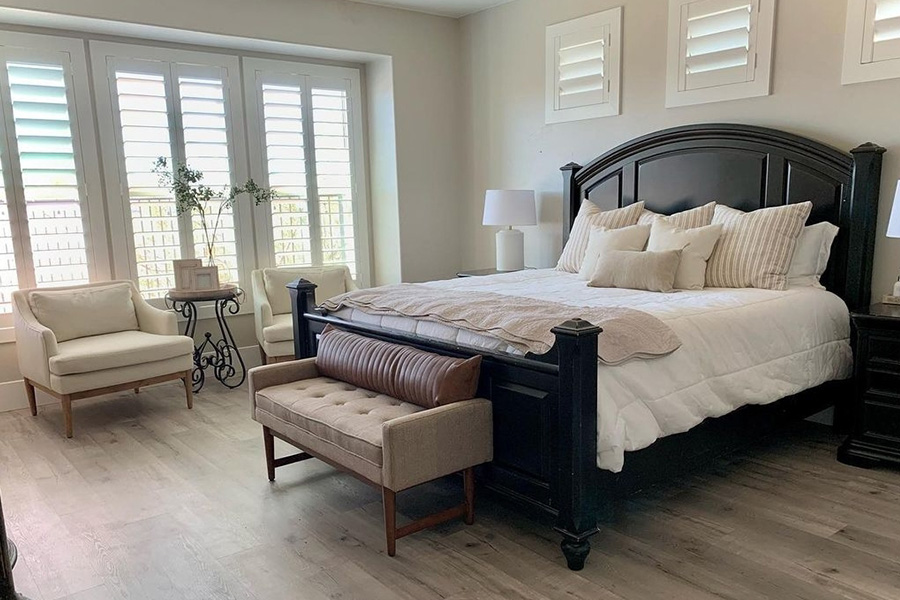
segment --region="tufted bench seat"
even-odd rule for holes
[[[423,395],[447,396],[446,390],[435,392],[447,377],[464,361],[440,357],[409,348],[362,338],[363,350],[320,343],[320,357],[259,367],[249,371],[252,417],[263,426],[269,480],[274,481],[276,467],[316,457],[383,490],[388,554],[394,556],[396,539],[440,522],[463,516],[468,524],[474,519],[474,466],[492,460],[491,402],[471,397],[479,374],[467,364],[468,374],[456,375],[474,379],[468,399],[452,399],[446,404],[428,407],[322,373],[324,369],[334,376],[335,360],[347,379],[359,379],[422,402]],[[395,493],[461,470],[464,476],[465,503],[397,529],[395,522]],[[275,459],[273,443],[276,437],[302,450],[299,454]],[[346,342],[357,342],[354,338],[334,337]],[[432,368],[434,361],[443,361],[440,369]],[[322,353],[331,354],[322,365]],[[334,332],[339,336],[352,336],[343,332]],[[456,361],[449,368],[445,361]]]

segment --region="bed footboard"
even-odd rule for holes
[[[556,338],[553,348],[546,354],[521,357],[477,350],[372,326],[341,320],[316,309],[315,285],[303,279],[287,285],[292,299],[295,354],[297,359],[316,356],[317,335],[328,324],[369,337],[405,344],[446,355],[463,357],[481,354],[483,358],[478,394],[492,401],[494,417],[494,461],[484,467],[482,480],[487,487],[521,505],[538,510],[554,519],[554,528],[562,537],[561,548],[570,569],[581,570],[590,551],[589,538],[597,532],[598,513],[610,507],[601,506],[596,464],[597,450],[597,351],[600,328],[580,319],[566,321],[552,330]]]

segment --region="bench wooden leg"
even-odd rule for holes
[[[64,421],[65,434],[67,438],[73,438],[73,426],[72,405],[72,401],[70,395],[64,395],[60,398]]]
[[[263,432],[265,452],[267,467],[267,472],[269,481],[275,481],[275,467],[274,444],[274,438],[269,428],[263,426]]]
[[[473,466],[463,470],[465,502],[465,513],[464,522],[468,525],[472,525],[474,522],[474,512],[475,508],[474,504],[475,492],[475,485],[474,470]]]
[[[186,403],[188,409],[193,409],[193,397],[191,375],[191,371],[189,370],[184,372],[184,375],[180,378],[182,379],[186,396]]]
[[[393,557],[396,553],[396,540],[397,536],[396,525],[396,492],[385,487],[382,487],[383,498],[384,518],[387,549],[387,555]]]
[[[35,389],[31,382],[27,378],[23,379],[27,398],[32,416],[37,416],[37,409],[35,393]]]

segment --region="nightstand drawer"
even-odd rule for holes
[[[869,362],[880,367],[893,368],[900,372],[900,338],[874,333],[870,333],[867,337],[868,357]]]
[[[889,404],[879,401],[870,401],[871,396],[866,396],[866,400],[864,408],[863,425],[863,434],[889,438],[900,441],[900,401],[896,404]]]
[[[897,398],[898,403],[900,403],[900,372],[896,372],[887,367],[879,363],[874,364],[870,362],[864,369],[862,376],[864,385],[863,392],[868,394],[873,393],[883,396],[887,396]]]

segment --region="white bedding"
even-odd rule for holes
[[[616,472],[622,470],[626,452],[647,447],[660,437],[686,431],[706,418],[724,415],[746,404],[766,404],[831,380],[849,378],[852,366],[848,309],[841,299],[829,292],[809,287],[777,291],[750,289],[710,289],[666,294],[631,290],[589,288],[576,275],[552,270],[528,270],[515,273],[432,282],[425,285],[461,290],[476,290],[548,300],[573,307],[560,309],[560,321],[577,316],[579,306],[626,306],[647,312],[666,322],[682,340],[682,347],[669,356],[650,360],[634,360],[618,366],[598,365],[598,467]],[[343,309],[335,315],[354,321],[371,323],[424,336],[497,351],[518,352],[499,340],[437,324],[404,318],[371,316],[354,309]]]

